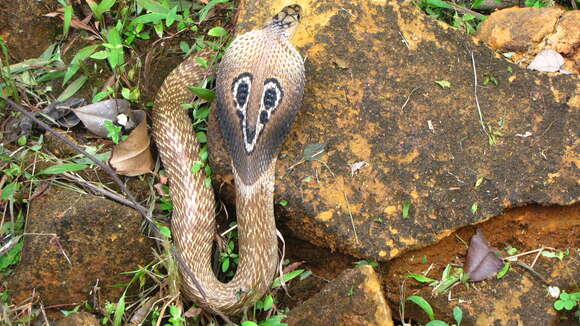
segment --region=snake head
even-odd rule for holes
[[[301,104],[304,85],[304,67],[302,58],[288,39],[291,34],[288,30],[294,28],[299,18],[299,6],[287,6],[262,28],[238,36],[231,44],[224,54],[217,75],[217,101],[216,110],[221,132],[234,167],[243,182],[248,185],[253,184],[276,158]]]

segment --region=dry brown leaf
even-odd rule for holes
[[[146,115],[144,111],[138,110],[133,112],[138,125],[129,135],[126,139],[122,141],[114,147],[109,164],[119,174],[129,176],[136,176],[152,172],[155,163],[154,163],[150,149],[150,139],[147,128]]]
[[[107,100],[80,107],[72,110],[83,123],[87,129],[96,135],[107,138],[108,132],[104,125],[104,121],[117,121],[117,116],[122,113],[125,114],[130,115],[130,104],[128,101],[120,99],[115,99],[111,100]]]

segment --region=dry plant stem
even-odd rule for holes
[[[477,91],[478,84],[476,67],[473,52],[471,52],[471,57],[473,70],[474,80],[474,94],[476,105],[478,111],[480,123],[482,128],[484,132],[488,137],[489,138],[490,136],[485,126],[485,124],[481,110],[478,98]]]
[[[520,261],[518,261],[517,260],[516,265],[521,267],[542,281],[544,284],[549,286],[550,284],[545,278],[531,267],[528,265]]]

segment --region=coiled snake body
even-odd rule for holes
[[[211,266],[212,248],[215,231],[215,204],[213,191],[204,185],[204,176],[202,172],[193,173],[191,169],[198,157],[200,147],[186,112],[180,105],[191,101],[192,96],[186,86],[198,84],[207,73],[197,62],[193,56],[187,59],[168,75],[157,95],[153,112],[153,132],[163,164],[168,173],[173,204],[172,231],[177,250],[188,269],[192,272],[204,291],[204,295],[182,269],[182,289],[187,296],[200,305],[230,314],[254,303],[267,291],[275,274],[278,261],[277,243],[273,204],[274,176],[276,157],[301,103],[304,84],[304,67],[301,57],[289,40],[300,18],[300,6],[287,6],[262,29],[251,31],[236,38],[224,54],[217,74],[216,111],[221,131],[232,162],[236,188],[237,219],[239,230],[239,263],[236,274],[230,282],[222,283],[216,278]]]

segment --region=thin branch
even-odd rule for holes
[[[480,123],[482,128],[484,132],[488,137],[489,138],[490,136],[485,126],[485,124],[481,110],[477,94],[478,81],[477,80],[477,73],[476,68],[473,51],[471,53],[471,57],[473,69],[474,81],[474,92],[475,100],[479,116]]]

